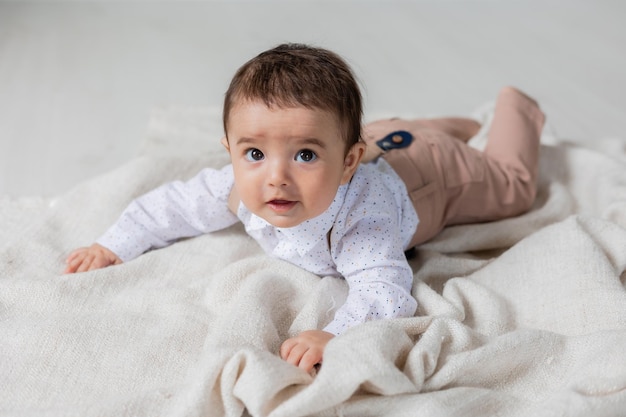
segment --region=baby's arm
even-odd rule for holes
[[[412,296],[413,272],[406,259],[396,223],[384,213],[381,217],[366,219],[356,225],[341,237],[335,236],[330,241],[341,241],[341,249],[331,248],[338,270],[346,280],[349,286],[349,292],[346,301],[336,312],[333,320],[322,330],[307,330],[283,342],[280,351],[281,358],[309,372],[315,364],[321,363],[326,345],[336,335],[343,333],[349,328],[368,321],[413,316],[418,303]]]
[[[348,280],[353,286],[350,291],[346,302],[336,313],[334,320],[323,330],[306,330],[282,343],[280,350],[281,358],[294,365],[299,367],[308,372],[317,364],[322,362],[324,351],[327,344],[336,334],[340,334],[348,328],[370,320],[412,316],[416,307],[416,302],[410,293],[410,285],[408,290],[390,283],[389,281],[383,278],[369,281],[364,286],[360,286],[361,279],[353,276]],[[412,278],[409,267],[409,272],[402,273],[403,267],[399,270],[395,267],[386,272],[382,267],[375,274],[407,275]]]
[[[413,283],[413,272],[404,253],[404,243],[401,238],[399,222],[393,216],[383,212],[371,212],[359,219],[353,227],[343,233],[334,258],[338,272],[345,278],[349,289],[345,303],[338,308],[333,319],[323,330],[337,335],[356,325],[369,321],[413,316],[417,308],[417,302],[411,294]]]
[[[95,243],[88,247],[84,247],[74,250],[68,257],[66,261],[66,269],[64,270],[64,274],[89,271],[106,267],[108,266],[121,264],[122,260],[114,253],[105,247]]]
[[[195,236],[226,228],[238,221],[237,217],[228,209],[228,197],[231,191],[233,182],[232,166],[227,166],[220,170],[205,169],[187,182],[178,181],[166,184],[134,200],[125,210],[118,221],[112,226],[90,247],[77,249],[71,253],[67,260],[66,273],[82,272],[114,265],[131,260],[148,250],[164,247],[182,238]]]

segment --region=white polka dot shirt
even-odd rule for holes
[[[133,201],[117,221],[97,242],[111,250],[126,262],[150,249],[164,247],[181,238],[195,236],[226,228],[239,221],[243,223],[247,232],[270,255],[292,263],[320,276],[332,276],[345,279],[349,287],[347,300],[336,312],[334,318],[323,330],[338,335],[355,325],[372,320],[413,316],[418,303],[411,295],[413,275],[404,253],[417,227],[418,219],[403,182],[384,160],[379,159],[377,163],[361,165],[350,182],[340,187],[330,207],[321,215],[290,228],[275,227],[253,214],[241,203],[236,216],[228,209],[227,201],[234,182],[232,166],[228,165],[220,170],[206,168],[188,182],[178,181],[164,185]]]

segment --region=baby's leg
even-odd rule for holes
[[[540,135],[545,119],[544,115],[539,108],[537,102],[520,91],[512,87],[506,87],[501,90],[496,103],[493,121],[488,134],[488,141],[484,151],[485,155],[499,162],[505,170],[512,170],[534,184],[537,175],[539,144]]]
[[[467,118],[453,117],[447,117],[443,118],[436,118],[419,120],[423,126],[435,130],[441,131],[449,135],[466,143],[477,134],[480,129],[481,125],[475,120]]]
[[[409,195],[417,211],[420,223],[410,245],[410,247],[428,240],[440,232],[445,227],[447,194],[444,169],[435,155],[447,155],[454,160],[464,150],[470,150],[470,160],[477,154],[481,158],[482,153],[467,146],[465,142],[475,135],[480,130],[480,124],[472,119],[454,118],[420,119],[406,120],[398,118],[378,121],[365,125],[363,138],[367,145],[365,162],[369,162],[381,155],[394,169],[405,183]],[[391,133],[401,130],[410,133],[413,139],[407,147],[393,148],[385,152],[375,143]],[[459,181],[453,180],[451,184],[457,185]]]
[[[407,130],[414,138],[409,147],[389,150],[383,156],[397,172],[404,182],[420,219],[420,224],[411,242],[411,246],[422,243],[432,238],[447,225],[491,221],[520,214],[531,207],[535,195],[538,158],[539,139],[544,117],[535,102],[517,90],[507,87],[500,92],[488,138],[488,143],[484,153],[467,145],[465,141],[475,135],[480,127],[477,123],[469,119],[384,120],[368,124],[364,130],[364,139],[368,145],[367,158],[373,159],[384,152],[374,143],[379,139],[397,130]]]
[[[545,117],[534,100],[512,87],[506,87],[501,90],[496,103],[493,121],[488,134],[488,141],[483,156],[473,155],[463,148],[457,153],[469,156],[461,160],[471,172],[470,178],[460,181],[458,187],[447,187],[446,224],[456,224],[495,220],[521,214],[530,208],[535,198],[538,163],[539,140]],[[448,155],[442,155],[442,166],[457,170],[459,160],[451,161]]]

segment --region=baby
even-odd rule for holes
[[[540,132],[545,118],[534,101],[510,86],[500,92],[484,153],[465,144],[481,127],[473,120],[456,118],[378,121],[362,127],[362,96],[350,68],[337,54],[327,50],[299,44],[284,44],[262,53],[238,69],[225,95],[223,118],[225,136],[222,140],[232,163],[221,169],[205,169],[188,181],[168,183],[134,200],[110,229],[91,246],[73,251],[67,259],[66,273],[82,272],[130,261],[150,249],[163,247],[183,238],[208,233],[242,222],[247,233],[269,254],[319,275],[345,279],[350,289],[346,301],[322,330],[310,329],[284,341],[280,349],[281,358],[308,371],[321,362],[327,341],[351,327],[366,321],[413,316],[418,304],[411,294],[413,275],[404,252],[435,236],[446,225],[494,220],[527,212],[534,200]]]

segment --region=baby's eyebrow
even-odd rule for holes
[[[247,137],[240,137],[242,138],[238,138],[236,142],[237,145],[249,143],[253,143],[257,142],[255,139]]]
[[[315,145],[323,149],[327,148],[326,147],[326,145],[322,140],[315,138],[304,138],[298,141],[304,145]]]

